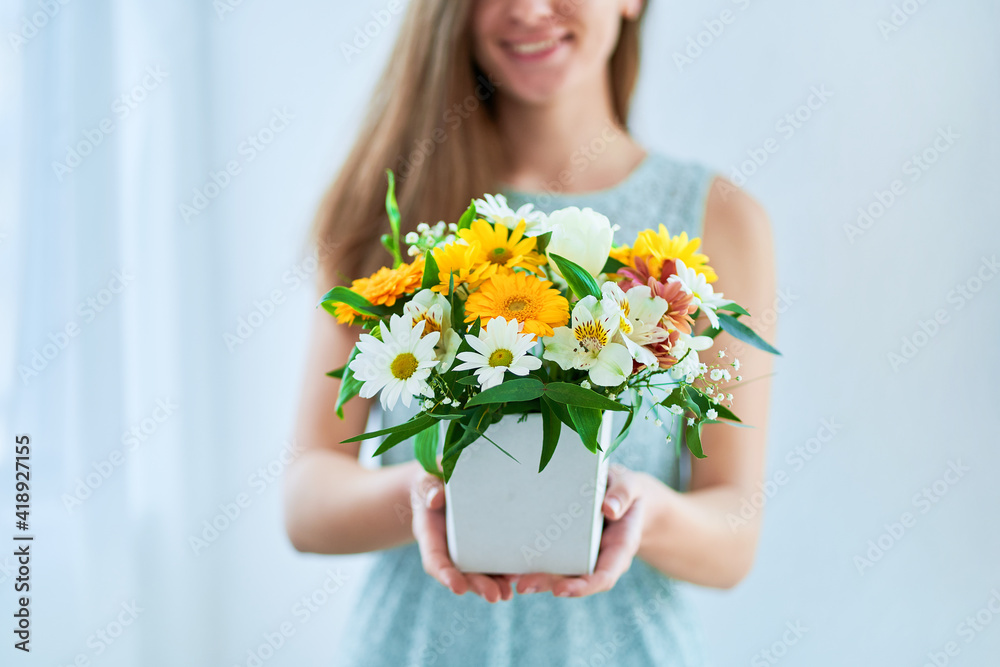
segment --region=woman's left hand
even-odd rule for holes
[[[550,591],[557,597],[580,597],[610,590],[629,568],[640,547],[644,524],[641,475],[619,464],[613,464],[609,472],[608,485],[601,511],[606,518],[594,574],[570,577],[540,573],[525,574],[518,577],[517,590],[519,594]]]

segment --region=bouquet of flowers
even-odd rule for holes
[[[329,291],[320,304],[341,322],[365,328],[346,365],[328,374],[342,380],[336,410],[354,396],[378,397],[385,410],[416,404],[419,411],[405,423],[352,437],[345,443],[383,436],[377,454],[413,437],[416,457],[427,471],[448,481],[462,452],[503,417],[541,413],[543,426],[539,473],[552,458],[563,426],[573,430],[592,453],[601,450],[598,434],[605,410],[628,413],[605,456],[624,441],[637,414],[661,423],[660,414],[681,416],[684,442],[693,455],[702,458],[701,429],[707,424],[740,422],[724,387],[741,380],[739,359],[728,359],[722,351],[710,364],[699,357],[721,330],[768,352],[778,352],[738,319],[748,311],[712,289],[717,277],[704,254],[699,253],[700,240],[683,233],[672,237],[664,226],[640,232],[630,245],[615,244],[616,227],[598,211],[568,207],[546,215],[527,205],[512,211],[502,194],[473,201],[456,223],[421,224],[402,238],[391,170],[386,203],[391,232],[381,239],[393,259],[392,266]],[[700,320],[708,321],[704,331],[694,332]]]

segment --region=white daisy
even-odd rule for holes
[[[466,340],[474,351],[458,353],[458,359],[463,362],[455,370],[474,370],[482,389],[487,389],[500,384],[507,370],[517,376],[526,376],[529,371],[538,369],[541,365],[541,360],[527,353],[535,343],[535,335],[519,333],[519,322],[515,320],[508,321],[502,317],[497,317],[488,321],[485,327],[481,328],[478,337],[468,336]]]
[[[451,319],[451,306],[449,300],[441,294],[428,290],[421,290],[404,307],[404,311],[411,318],[414,325],[422,321],[426,322],[422,335],[426,336],[433,332],[440,332],[440,337],[435,347],[435,353],[439,363],[438,370],[443,373],[449,369],[454,361],[461,339],[457,332],[452,328]]]
[[[669,277],[668,283],[678,282],[685,293],[692,295],[694,303],[703,310],[714,328],[720,327],[716,309],[733,301],[723,298],[722,293],[716,294],[711,284],[707,282],[705,276],[686,266],[679,258],[676,262],[676,274]]]
[[[474,202],[477,213],[493,223],[498,223],[502,224],[510,229],[514,229],[522,219],[525,223],[525,236],[531,236],[541,233],[547,218],[543,212],[534,210],[533,204],[528,203],[521,206],[515,211],[510,208],[504,195],[500,194],[495,195],[485,194],[485,200],[477,198]]]
[[[594,296],[589,295],[577,302],[572,313],[571,326],[555,328],[553,336],[543,339],[544,348],[543,358],[554,361],[564,370],[574,369],[587,370],[591,383],[603,386],[619,386],[632,374],[633,362],[632,355],[624,345],[613,341],[619,329],[621,312],[615,303],[609,300],[598,302]]]
[[[388,326],[381,326],[381,340],[370,334],[362,334],[357,345],[359,353],[349,365],[355,377],[363,383],[359,393],[364,398],[370,398],[378,394],[383,408],[388,411],[392,410],[401,397],[404,406],[409,407],[414,396],[434,396],[426,381],[433,367],[438,363],[434,349],[440,335],[439,331],[422,335],[427,322],[421,321],[414,327],[409,317],[392,315]]]

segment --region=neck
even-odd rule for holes
[[[560,95],[555,99],[542,103],[528,103],[502,94],[498,99],[498,114],[501,137],[508,151],[508,161],[503,177],[504,184],[519,190],[538,192],[586,192],[610,187],[622,181],[644,159],[645,153],[615,118],[609,81],[605,78]]]

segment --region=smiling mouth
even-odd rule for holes
[[[508,51],[514,55],[522,58],[531,59],[543,57],[554,51],[565,42],[569,42],[573,37],[570,33],[560,37],[528,42],[507,42],[505,45]]]

